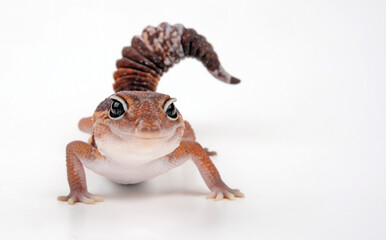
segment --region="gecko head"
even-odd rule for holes
[[[171,152],[179,146],[184,130],[184,121],[174,104],[176,99],[164,94],[147,91],[121,91],[105,99],[96,109],[93,116],[93,134],[97,145],[102,154],[111,155],[125,155],[115,157],[128,158],[145,159],[150,158],[155,159],[166,155]]]

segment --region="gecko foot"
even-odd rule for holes
[[[96,202],[101,202],[105,200],[100,196],[92,194],[88,192],[80,192],[78,193],[70,193],[69,195],[65,196],[59,196],[57,199],[60,201],[66,201],[71,205],[75,204],[77,202],[81,202],[87,204],[93,204]]]
[[[226,198],[230,200],[234,200],[236,198],[234,197],[242,198],[245,196],[244,194],[240,192],[241,191],[237,189],[223,188],[214,188],[211,193],[207,194],[207,199],[214,199],[217,201],[224,200],[222,199]]]
[[[210,156],[217,156],[217,152],[215,151],[209,151],[209,149],[207,148],[203,148],[204,151]]]

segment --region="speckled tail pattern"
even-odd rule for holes
[[[123,48],[122,53],[122,58],[117,61],[116,65],[118,69],[114,74],[115,83],[113,85],[115,92],[126,90],[137,91],[155,91],[159,80],[163,73],[168,71],[168,69],[185,57],[193,57],[201,61],[211,74],[216,78],[224,82],[232,84],[236,84],[241,81],[226,72],[219,62],[218,57],[211,44],[207,41],[205,37],[197,33],[194,29],[186,28],[182,24],[171,25],[167,23],[161,23],[158,27],[149,26],[144,29],[141,36],[136,36],[132,39],[131,46]]]

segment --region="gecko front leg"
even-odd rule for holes
[[[182,158],[191,157],[193,161],[197,167],[200,173],[206,184],[211,191],[206,197],[212,199],[221,200],[225,198],[232,200],[236,197],[244,197],[244,194],[237,189],[232,189],[227,186],[222,180],[218,171],[213,163],[210,159],[207,152],[202,148],[200,144],[194,141],[182,141],[179,147],[173,152],[169,156],[170,161],[177,161]]]
[[[66,201],[71,205],[77,202],[81,202],[91,204],[99,201],[103,201],[102,197],[88,193],[85,172],[82,164],[80,159],[87,161],[95,161],[93,160],[104,158],[96,148],[91,145],[81,141],[73,141],[67,145],[66,152],[67,173],[67,177],[70,188],[70,194],[66,196],[59,196],[58,199],[60,201]]]
[[[183,138],[183,140],[187,141],[191,141],[195,142],[196,139],[195,134],[193,129],[188,121],[184,121],[185,127]],[[210,156],[217,156],[217,152],[215,151],[211,151],[207,148],[203,148],[204,151]]]

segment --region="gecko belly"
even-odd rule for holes
[[[82,164],[89,169],[94,172],[98,174],[106,177],[115,182],[123,184],[132,184],[137,183],[156,177],[185,162],[188,159],[180,159],[177,164],[176,162],[171,163],[166,156],[140,165],[124,164],[120,161],[114,161],[114,159],[97,159],[93,161],[89,161],[84,159],[81,159]]]

